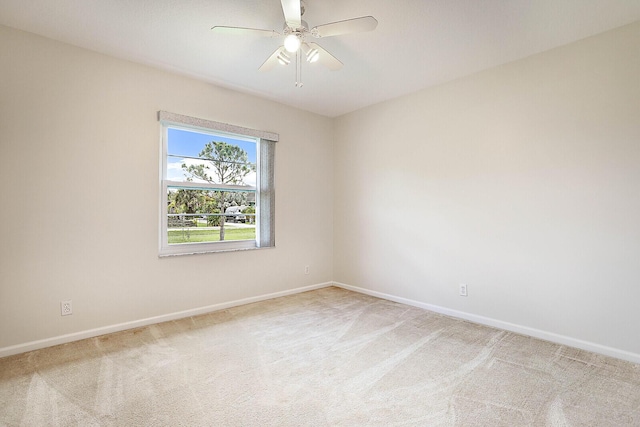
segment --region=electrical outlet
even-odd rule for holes
[[[308,275],[310,271],[310,268],[307,264],[304,269],[305,276],[306,275]]]
[[[465,284],[460,284],[459,287],[459,295],[462,296],[468,296],[467,289],[467,285]]]
[[[60,305],[61,309],[61,315],[64,316],[70,315],[73,313],[72,310],[72,300],[64,300],[66,301],[61,301]]]

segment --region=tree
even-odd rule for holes
[[[194,177],[211,183],[222,184],[240,185],[244,183],[244,179],[250,172],[255,171],[255,166],[249,163],[247,152],[238,146],[222,142],[211,141],[204,146],[203,150],[199,153],[199,157],[206,160],[205,163],[194,165],[182,165],[183,170],[190,175],[187,179],[191,181]],[[214,199],[221,217],[220,221],[220,241],[223,241],[225,236],[225,221],[224,214],[227,206],[230,202],[231,197],[228,192],[222,191],[214,191]]]
[[[170,202],[176,210],[176,213],[188,213],[190,214],[197,213],[204,203],[204,198],[203,191],[197,190],[180,189],[170,194]]]
[[[254,206],[249,206],[244,209],[243,213],[248,214],[250,214],[246,216],[249,221],[249,223],[253,224],[255,221],[255,213],[256,211]]]
[[[198,213],[203,206],[206,200],[204,192],[200,190],[180,189],[176,191],[170,191],[168,195],[168,207],[170,213],[181,214],[191,214]],[[194,226],[196,222],[195,218],[185,215],[181,215],[176,217],[170,216],[168,220],[168,225],[171,227],[187,227]]]

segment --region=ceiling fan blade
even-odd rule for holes
[[[210,29],[217,33],[225,34],[244,35],[252,35],[264,37],[277,37],[281,35],[277,32],[272,30],[266,30],[249,28],[237,27],[219,26],[215,26]]]
[[[315,43],[307,43],[311,49],[318,49],[318,62],[326,67],[332,71],[340,70],[343,66],[343,63],[336,58],[323,48]]]
[[[281,0],[283,12],[287,26],[288,26],[295,30],[302,26],[301,19],[301,9],[300,0]]]
[[[285,46],[281,46],[276,49],[272,55],[259,67],[259,71],[264,72],[269,71],[274,68],[277,64],[281,62],[280,56],[284,60],[288,61],[289,57],[284,47]],[[283,62],[284,65],[288,65],[288,62]]]
[[[378,22],[373,16],[366,16],[364,17],[356,18],[325,24],[312,28],[311,34],[317,37],[327,37],[345,34],[370,31],[374,30],[377,26]]]

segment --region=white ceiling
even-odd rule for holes
[[[537,53],[633,22],[640,19],[640,0],[308,0],[304,19],[312,26],[372,14],[379,22],[376,31],[314,40],[343,62],[345,67],[338,71],[330,71],[317,64],[303,64],[303,88],[295,88],[295,69],[293,62],[287,67],[279,66],[267,73],[258,72],[258,68],[281,43],[280,39],[214,34],[209,28],[220,25],[282,30],[284,20],[279,0],[0,0],[0,23],[9,26],[103,53],[187,74],[218,85],[257,95],[299,108],[332,117]]]

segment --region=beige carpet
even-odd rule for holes
[[[574,349],[442,316],[423,310],[334,288],[324,289],[105,336],[0,359],[0,426],[180,426],[270,426],[327,425],[350,426],[640,426],[640,366]]]

